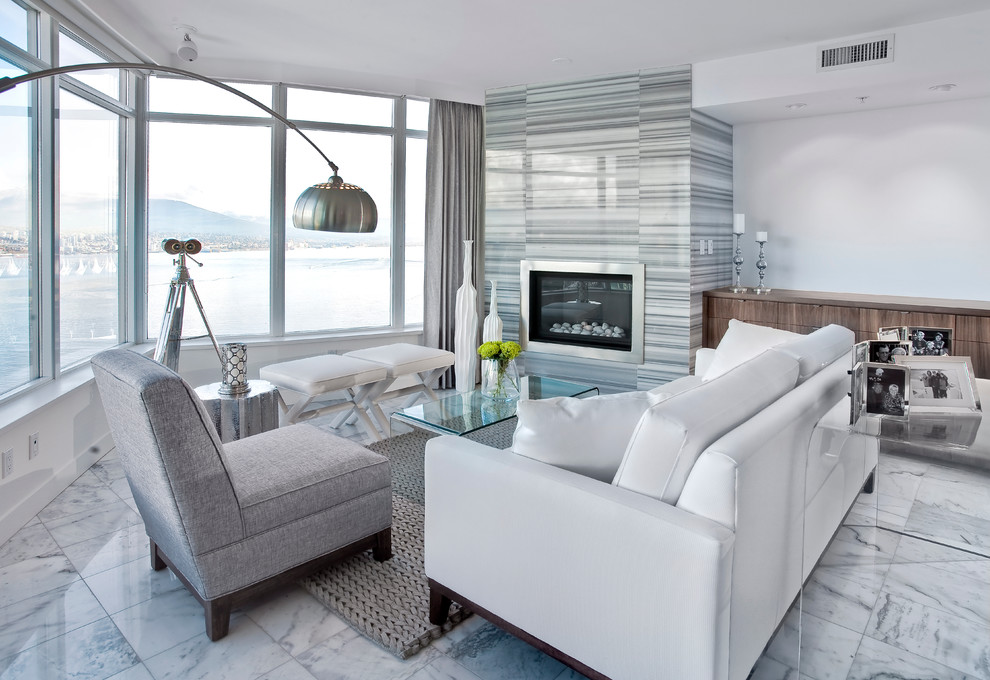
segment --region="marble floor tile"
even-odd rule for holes
[[[111,615],[167,592],[184,589],[183,585],[170,569],[156,571],[152,570],[149,560],[137,560],[96,574],[85,579],[90,588],[106,610]]]
[[[114,500],[91,512],[80,513],[43,522],[59,546],[67,546],[110,533],[140,523],[140,516],[126,503],[113,495]]]
[[[132,647],[143,660],[149,658],[198,635],[205,635],[205,620],[203,606],[184,588],[162,594],[111,615],[111,618]]]
[[[108,618],[104,618],[33,647],[10,659],[0,660],[0,680],[35,680],[52,678],[78,680],[102,680],[113,676],[139,663],[139,659]]]
[[[990,680],[990,627],[981,625],[960,617],[890,594],[882,594],[873,613],[867,632],[868,636],[887,644],[984,680]]]
[[[0,569],[0,607],[5,607],[37,595],[68,584],[80,578],[67,558],[60,553],[55,555],[29,558],[4,567]]]
[[[784,664],[769,657],[764,654],[756,663],[747,680],[814,680],[805,675],[799,675],[796,669],[788,667]]]
[[[802,611],[806,613],[861,633],[866,629],[877,598],[877,589],[870,585],[845,578],[834,572],[826,570],[817,570],[811,576],[802,593]]]
[[[914,459],[906,457],[892,456],[884,454],[879,459],[879,472],[876,489],[879,493],[913,501],[930,464],[918,462]]]
[[[297,586],[292,586],[247,603],[243,609],[244,613],[256,623],[288,652],[292,655],[296,655],[348,628],[348,624],[336,614],[305,591]]]
[[[990,589],[985,582],[929,564],[893,564],[889,570],[883,586],[883,592],[900,597],[962,617],[983,625],[990,626]]]
[[[154,679],[149,670],[141,663],[108,678],[108,680],[154,680]]]
[[[78,480],[63,491],[38,514],[39,519],[44,523],[82,513],[91,513],[119,499],[111,489],[91,471],[87,471]]]
[[[446,655],[441,655],[411,676],[408,680],[481,680],[478,675],[470,671]],[[560,676],[554,680],[566,680]]]
[[[460,624],[432,643],[432,646],[445,654],[449,653],[453,646],[465,639],[473,635],[479,630],[486,627],[495,628],[495,626],[480,616],[475,615],[471,615],[461,622]]]
[[[542,653],[533,647],[493,626],[486,626],[453,645],[447,655],[484,680],[499,680],[503,678],[526,678],[530,680],[553,680],[562,673],[565,668],[560,662]]]
[[[963,514],[937,508],[916,501],[904,529],[909,534],[929,539],[976,553],[980,555],[990,557],[990,521]]]
[[[69,584],[28,598],[0,609],[0,658],[13,656],[29,648],[106,617],[106,612],[83,581],[77,580]]]
[[[113,481],[126,478],[125,472],[116,453],[112,458],[109,454],[102,458],[96,463],[90,467],[90,471],[103,481],[105,484],[110,485]],[[116,448],[112,451],[116,452]]]
[[[215,642],[210,641],[205,632],[143,661],[157,680],[254,680],[291,661],[291,657],[252,621],[243,615],[235,615],[231,617],[230,631],[227,636]]]
[[[990,521],[990,484],[986,485],[960,481],[949,481],[926,477],[920,486],[915,501],[939,509],[962,514]]]
[[[294,659],[286,663],[258,678],[258,680],[315,680],[312,674],[309,673],[304,666]]]
[[[49,556],[60,554],[61,551],[48,531],[40,522],[40,520],[26,525],[12,536],[7,542],[0,546],[0,568],[34,557]]]
[[[370,680],[405,680],[440,656],[440,652],[430,646],[407,660],[401,660],[376,645],[350,627],[294,657],[318,680],[348,680],[352,678],[360,678]]]
[[[879,528],[865,527],[851,527],[843,526],[839,530],[819,562],[823,566],[845,566],[879,564],[889,564],[892,560],[900,535]]]
[[[974,680],[973,677],[930,660],[884,643],[867,636],[863,639],[846,680]]]
[[[985,488],[990,487],[990,470],[984,469],[979,469],[967,466],[952,465],[932,464],[926,472],[925,477],[929,479],[941,480],[947,482],[961,482],[968,485],[976,485]]]
[[[852,630],[808,614],[800,617],[801,628],[799,636],[798,623],[798,612],[792,609],[786,616],[780,628],[767,649],[766,656],[789,668],[800,668],[801,673],[819,680],[844,680],[851,666],[862,635]],[[797,653],[800,643],[800,661]]]
[[[110,489],[121,499],[124,500],[133,499],[133,492],[126,478],[113,480],[109,484]]]
[[[902,535],[894,557],[894,563],[920,562],[926,563],[973,561],[979,563],[988,564],[990,559],[981,555],[944,545],[928,539],[907,535]]]
[[[143,522],[101,536],[64,547],[63,552],[83,578],[142,558],[150,565],[150,546]]]

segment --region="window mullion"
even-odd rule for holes
[[[286,231],[286,157],[287,153],[286,138],[287,129],[284,124],[273,121],[272,132],[271,173],[271,273],[270,294],[271,298],[270,321],[270,334],[279,338],[285,334],[285,305]],[[273,109],[284,116],[286,110],[287,90],[284,84],[277,84],[274,89]]]
[[[405,320],[405,185],[406,151],[405,133],[406,125],[406,97],[400,97],[395,100],[394,108],[393,163],[391,245],[391,290],[392,300],[391,327],[396,328],[403,328]]]

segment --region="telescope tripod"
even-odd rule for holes
[[[220,347],[206,317],[204,309],[186,264],[187,257],[202,268],[202,264],[190,256],[199,253],[203,245],[197,240],[180,241],[176,239],[168,239],[162,242],[162,249],[166,252],[177,256],[175,273],[170,283],[170,288],[153,358],[174,371],[178,371],[178,363],[184,311],[186,304],[186,290],[191,291],[193,299],[205,326],[207,333],[220,359]]]

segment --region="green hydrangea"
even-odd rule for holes
[[[513,341],[491,341],[483,344],[478,348],[478,354],[483,358],[502,362],[506,362],[515,359],[521,352],[521,348],[519,344]]]

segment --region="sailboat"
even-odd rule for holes
[[[67,261],[63,262],[60,268],[60,276],[66,277],[72,274],[72,264],[66,260]]]
[[[9,258],[9,263],[4,269],[5,275],[10,276],[16,276],[20,273],[21,269],[17,266],[15,261],[13,258]]]
[[[94,274],[98,274],[103,271],[103,267],[96,258],[93,258],[92,262],[90,266],[90,272]]]
[[[75,272],[78,275],[82,275],[86,273],[87,269],[86,265],[84,261],[80,260],[79,264]]]

